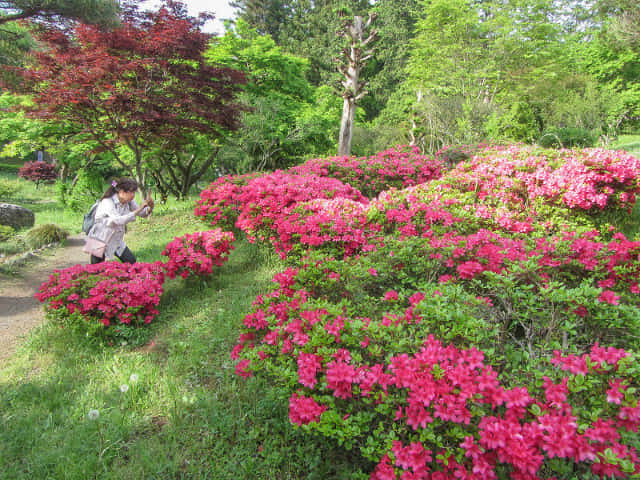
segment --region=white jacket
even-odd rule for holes
[[[117,193],[112,196],[101,200],[96,210],[95,217],[95,224],[89,232],[88,236],[102,241],[106,243],[105,256],[106,260],[113,260],[115,255],[121,255],[126,247],[124,240],[125,225],[136,220],[135,210],[139,209],[139,205],[133,200],[124,204],[120,202]],[[139,215],[145,217],[149,215],[149,208],[145,207]]]

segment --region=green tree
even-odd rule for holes
[[[333,145],[333,134],[339,113],[327,107],[326,99],[309,82],[306,77],[308,66],[307,60],[284,52],[269,35],[261,35],[241,18],[237,23],[235,31],[228,31],[223,37],[212,39],[210,47],[206,54],[208,60],[217,64],[244,71],[248,80],[239,99],[249,108],[242,116],[243,127],[235,134],[226,138],[221,153],[222,166],[226,170],[249,170],[272,169],[284,167],[302,158],[305,154],[326,153]],[[238,164],[237,157],[244,157],[244,161]],[[231,164],[227,162],[227,158],[236,158]]]
[[[103,171],[112,161],[100,149],[98,144],[72,124],[58,121],[44,121],[27,117],[22,109],[30,109],[34,105],[29,97],[3,93],[0,98],[0,157],[11,157],[27,159],[37,150],[47,151],[53,158],[58,169],[59,179],[67,184],[65,191],[70,194],[77,182],[82,169],[90,169],[97,163],[101,163]]]
[[[230,5],[238,10],[238,18],[244,20],[247,24],[256,29],[259,34],[264,35],[269,35],[274,38],[278,37],[282,25],[286,19],[288,7],[288,3],[284,0],[238,0],[230,2]]]
[[[413,96],[413,107],[405,122],[412,139],[430,151],[444,144],[475,142],[486,139],[488,135],[532,142],[545,127],[551,117],[549,110],[566,92],[561,88],[576,87],[569,97],[587,102],[590,80],[581,72],[576,70],[576,45],[580,39],[574,34],[589,23],[579,2],[566,6],[560,13],[552,0],[502,2],[490,0],[479,2],[468,0],[421,0],[420,20],[416,24],[416,35],[411,43],[407,74],[408,88],[403,89]],[[395,100],[395,107],[408,104]],[[584,114],[583,118],[595,113],[595,109]]]
[[[369,88],[370,94],[363,98],[360,105],[365,111],[367,120],[374,120],[386,106],[391,96],[404,81],[406,77],[406,67],[409,56],[409,46],[418,16],[418,0],[378,0],[369,11],[377,15],[375,26],[378,33],[376,44],[376,54],[368,63],[363,72],[363,76],[369,80]]]
[[[609,39],[614,42],[628,47],[636,52],[640,52],[640,4],[635,0],[599,0],[598,5],[598,10],[601,17],[605,22]]]
[[[114,0],[12,0],[8,1],[0,0],[0,25],[17,20],[30,19],[52,21],[63,19],[77,20],[87,24],[114,25],[118,22],[118,1]]]

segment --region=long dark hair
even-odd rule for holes
[[[118,191],[122,190],[126,192],[134,192],[138,190],[138,183],[134,180],[127,177],[122,177],[124,178],[117,179],[113,181],[110,187],[106,190],[101,199],[111,198]]]

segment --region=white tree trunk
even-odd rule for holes
[[[374,29],[366,39],[365,35],[375,17],[372,13],[366,23],[360,16],[355,16],[352,22],[347,22],[341,34],[350,41],[350,45],[344,51],[346,65],[342,65],[337,68],[344,76],[342,83],[344,90],[343,97],[344,101],[338,145],[338,155],[348,157],[351,153],[351,147],[356,104],[366,93],[365,89],[366,83],[360,83],[360,73],[366,62],[374,54],[372,49],[366,50],[367,46],[376,39],[377,33]]]
[[[338,156],[349,156],[351,153],[351,147],[356,106],[353,97],[344,99],[338,146]]]

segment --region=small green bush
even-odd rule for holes
[[[5,179],[0,178],[0,201],[6,201],[10,199],[16,195],[19,189],[15,182]]]
[[[576,127],[565,127],[563,128],[553,128],[546,130],[538,141],[539,145],[545,148],[586,148],[595,147],[596,139],[588,129]]]
[[[26,233],[26,242],[29,247],[36,248],[53,243],[59,242],[67,238],[69,233],[56,225],[52,224],[45,224],[33,228]]]
[[[15,235],[17,233],[16,232],[13,228],[8,225],[0,225],[0,242],[5,242]]]
[[[15,235],[15,231],[11,226],[5,225],[0,225],[0,242],[4,242],[8,240]]]

